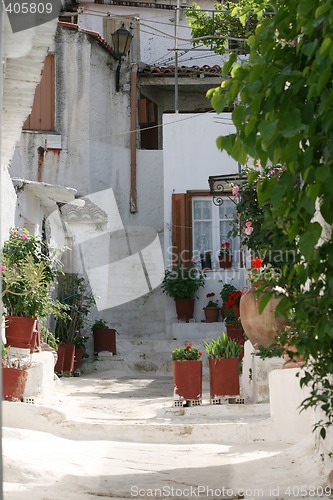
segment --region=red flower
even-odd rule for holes
[[[261,268],[263,263],[263,259],[258,258],[254,258],[252,261],[251,265],[256,269],[260,269]]]
[[[231,244],[228,242],[226,242],[222,244],[221,243],[221,247],[230,248]]]
[[[187,350],[188,350],[192,349],[192,345],[191,344],[187,344],[187,347],[186,345]]]
[[[216,296],[215,295],[215,293],[213,292],[209,293],[207,293],[206,297],[208,298]]]
[[[202,356],[203,352],[202,354],[202,351],[199,351],[199,355]]]

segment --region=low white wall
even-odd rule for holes
[[[271,416],[275,424],[276,437],[283,440],[289,440],[294,442],[307,436],[311,436],[316,419],[314,410],[310,409],[300,412],[300,405],[305,398],[310,394],[310,389],[306,387],[300,388],[300,380],[296,375],[299,371],[298,367],[286,369],[274,370],[269,373],[270,405]]]
[[[31,398],[37,396],[41,396],[43,397],[55,395],[55,379],[54,370],[55,358],[53,352],[47,351],[43,351],[41,352],[32,354],[32,366],[27,369],[28,375],[24,397],[27,398]]]

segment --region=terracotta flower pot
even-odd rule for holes
[[[206,321],[208,323],[217,322],[219,317],[219,308],[217,307],[205,307],[204,309]]]
[[[94,352],[96,353],[104,351],[113,352],[111,353],[116,354],[116,330],[108,328],[98,328],[93,331],[94,348]]]
[[[201,400],[202,396],[202,360],[177,360],[173,362],[173,372],[174,394],[174,399],[176,400],[180,399],[189,400]]]
[[[182,299],[175,299],[176,310],[178,319],[181,320],[187,320],[193,318],[194,312],[194,299],[184,298]]]
[[[275,317],[275,311],[280,299],[272,297],[260,315],[259,310],[260,294],[258,297],[254,294],[259,284],[256,284],[248,289],[246,293],[242,295],[240,302],[240,319],[245,332],[253,346],[258,346],[269,347],[274,341],[278,331],[285,326],[285,322],[280,319]]]
[[[211,399],[223,396],[237,396],[240,394],[239,375],[239,358],[216,358],[218,359],[210,358],[209,359],[210,387],[210,395]]]
[[[35,327],[36,319],[22,316],[6,316],[5,322],[5,326],[6,346],[29,349],[30,351],[33,333]]]
[[[58,352],[57,350],[58,358],[54,370],[57,373],[68,372],[70,373],[74,371],[75,351],[75,345],[71,344],[61,343],[58,347]]]
[[[13,401],[24,401],[24,395],[28,373],[26,370],[22,370],[14,368],[2,368],[2,394],[4,400]]]
[[[224,268],[224,269],[233,267],[232,266],[232,256],[230,255],[220,255],[219,258],[219,262],[220,268]]]

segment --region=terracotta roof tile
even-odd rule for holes
[[[211,76],[221,75],[221,67],[217,65],[211,66],[205,65],[201,67],[197,66],[193,66],[189,67],[185,66],[178,67],[178,74],[181,76],[187,76],[193,74],[203,73],[213,75]],[[169,66],[167,67],[163,66],[157,67],[147,66],[140,71],[141,74],[146,75],[156,75],[160,76],[164,75],[166,76],[170,75],[174,75],[175,71],[175,66]]]
[[[80,28],[80,26],[76,24],[70,23],[68,22],[58,21],[58,25],[65,28],[74,30],[82,32],[90,36],[95,39],[110,53],[114,56],[114,51],[112,46],[108,44],[104,38],[97,32]]]

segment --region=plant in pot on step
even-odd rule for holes
[[[163,292],[175,300],[177,314],[178,320],[188,320],[193,318],[195,296],[200,287],[203,287],[205,283],[205,274],[196,268],[194,260],[190,260],[186,265],[179,263],[174,268],[165,270],[165,274],[161,285]]]
[[[243,348],[246,338],[245,340],[244,331],[240,319],[235,317],[233,309],[229,308],[230,309],[226,309],[224,322],[226,326],[226,329],[228,338],[235,340],[242,346],[241,359],[243,358],[244,352]]]
[[[97,354],[104,351],[109,352],[116,354],[116,330],[109,327],[108,323],[102,319],[97,319],[91,328],[93,334],[94,346],[94,353]]]
[[[11,356],[9,352],[9,346],[5,347],[4,342],[2,342],[2,396],[3,400],[12,401],[23,401],[26,384],[28,376],[27,368],[31,365],[31,359],[25,360],[21,357]]]
[[[239,396],[240,391],[239,380],[239,366],[242,347],[237,341],[229,338],[224,331],[219,338],[210,340],[212,342],[205,342],[205,346],[209,362],[210,384],[210,393],[211,403],[218,403],[220,402],[219,398],[228,396],[232,397]]]
[[[219,313],[218,302],[217,300],[213,300],[213,297],[215,297],[215,293],[214,292],[210,292],[205,295],[208,300],[206,307],[203,308],[205,313],[206,322],[209,323],[218,321]]]
[[[187,401],[185,402],[194,401],[201,402],[202,396],[202,360],[201,362],[202,351],[198,348],[192,346],[192,344],[187,344],[183,346],[175,348],[172,352],[173,368],[174,398],[175,401]]]
[[[61,373],[72,374],[74,370],[75,352],[75,344],[84,336],[83,331],[86,326],[91,309],[95,305],[95,301],[89,285],[84,277],[75,272],[71,274],[64,274],[59,281],[58,299],[63,303],[67,305],[69,309],[67,318],[57,318],[55,326],[55,335],[59,342],[58,353],[58,360],[55,369],[55,373]]]
[[[230,293],[232,292],[236,292],[237,290],[237,288],[233,285],[230,283],[225,283],[222,288],[220,292],[220,295],[222,300],[221,315],[223,319],[225,316],[226,304],[229,298]]]
[[[31,348],[34,333],[38,330],[35,326],[37,320],[46,319],[50,314],[55,317],[65,315],[67,307],[61,304],[58,300],[53,298],[54,288],[61,271],[61,264],[57,257],[57,250],[52,249],[48,244],[39,237],[31,234],[24,228],[11,229],[9,239],[5,241],[2,253],[2,300],[6,316],[5,331],[7,343],[13,347],[24,348]]]

